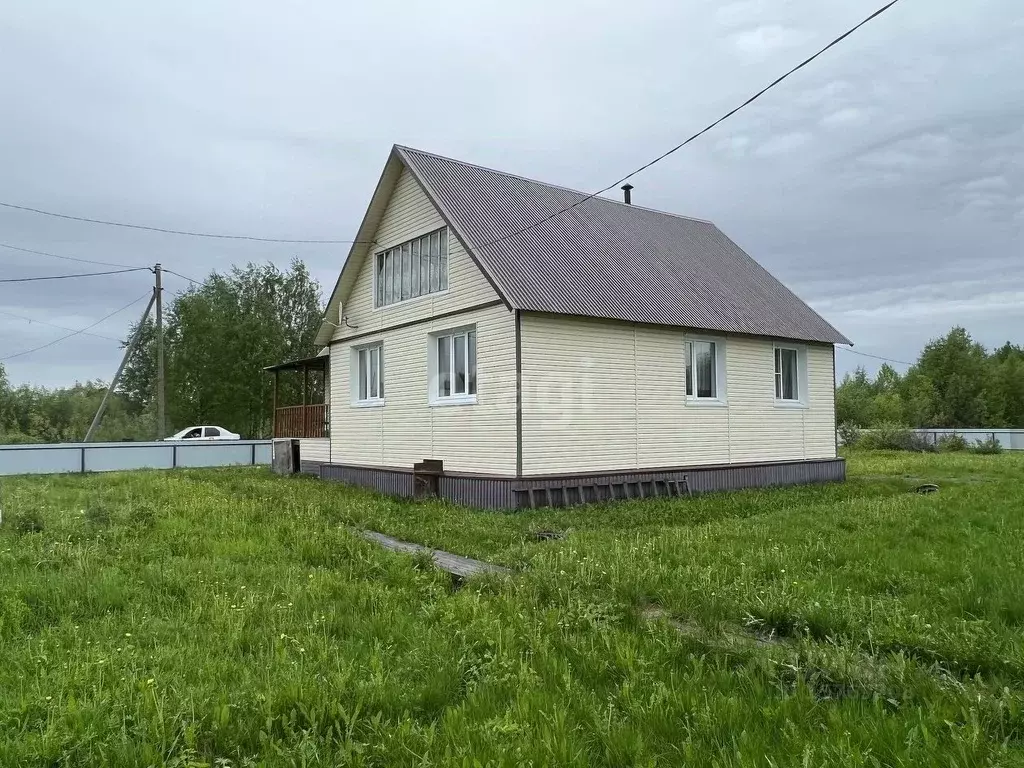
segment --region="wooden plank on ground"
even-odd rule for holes
[[[378,532],[361,530],[357,533],[367,539],[373,541],[390,550],[410,554],[429,553],[436,567],[437,567],[463,579],[486,573],[510,573],[510,569],[497,565],[461,556],[440,550],[435,550],[418,544],[402,541]]]

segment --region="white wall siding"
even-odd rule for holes
[[[374,265],[377,253],[445,226],[443,218],[427,197],[413,175],[406,168],[402,173],[373,238],[377,244],[371,246],[357,278],[352,292],[341,308],[350,325],[335,329],[334,339],[339,339],[481,304],[499,298],[493,288],[451,231],[448,236],[449,260],[449,288],[445,293],[431,294],[380,308],[374,307]],[[329,319],[337,323],[337,317]]]
[[[330,462],[330,441],[326,438],[304,438],[300,440],[300,461],[323,462]]]
[[[728,441],[722,438],[728,432],[729,412],[725,407],[687,405],[685,398],[684,338],[681,331],[638,326],[634,331],[636,339],[639,416],[637,427],[640,450],[637,468],[726,463],[730,460]],[[727,370],[731,361],[731,345],[726,348]]]
[[[835,457],[834,438],[829,437],[835,421],[831,346],[806,345],[809,392],[807,408],[777,408],[774,397],[774,345],[771,340],[740,337],[724,337],[727,406],[687,404],[685,398],[684,331],[569,317],[524,314],[522,320],[523,378],[523,471],[532,474]]]
[[[634,343],[632,327],[621,324],[599,324],[588,321],[564,319],[548,320],[524,313],[522,321],[523,441],[523,474],[552,473],[586,468],[595,471],[635,466],[637,445],[635,423],[636,412]]]
[[[807,349],[810,407],[805,413],[805,458],[826,458],[836,456],[835,383],[835,374],[834,361],[835,348],[831,346],[808,345]]]
[[[796,460],[804,457],[804,433],[803,420],[804,408],[775,407],[774,344],[769,340],[734,338],[728,341],[729,420],[729,440],[732,460],[738,462],[754,462],[768,456],[781,460]]]
[[[356,339],[353,343],[337,343],[331,346],[331,438],[333,463],[410,468],[415,462],[430,458],[444,460],[445,470],[493,474],[515,474],[516,468],[515,334],[513,314],[500,305]],[[431,333],[472,324],[476,326],[478,395],[475,405],[433,406],[428,405],[428,347]],[[377,341],[383,344],[385,404],[379,407],[353,407],[350,386],[352,348]]]

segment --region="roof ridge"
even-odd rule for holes
[[[715,226],[711,220],[634,204],[628,204],[620,200],[609,198],[560,185],[468,162],[404,145],[394,144],[396,149],[413,152],[484,171],[580,195],[585,198],[602,202],[631,208]]]

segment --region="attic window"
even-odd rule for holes
[[[446,227],[423,236],[403,243],[376,255],[375,284],[375,307],[382,307],[434,293],[448,290],[448,239]]]

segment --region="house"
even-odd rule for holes
[[[414,494],[414,465],[429,459],[443,462],[436,488],[443,497],[476,506],[506,508],[716,489],[843,480],[846,465],[835,453],[834,345],[851,343],[709,222],[597,197],[554,216],[586,194],[399,146],[393,147],[332,294],[316,341],[330,354],[282,365],[326,377],[326,403],[306,404],[289,436],[298,436],[304,471],[405,496]]]

